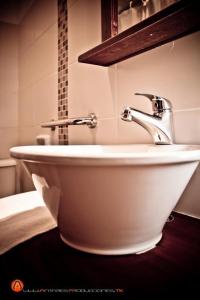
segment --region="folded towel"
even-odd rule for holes
[[[29,239],[36,235],[47,231],[56,227],[57,225],[43,201],[40,197],[36,190],[32,192],[29,192],[15,195],[3,198],[0,199],[0,254],[4,253],[13,247],[24,241]]]

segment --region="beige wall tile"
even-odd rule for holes
[[[0,128],[5,127],[17,127],[18,125],[18,95],[19,94],[10,92],[4,93],[3,94],[0,90]]]
[[[48,128],[41,128],[41,126],[25,126],[23,127],[19,127],[19,144],[22,145],[36,145],[37,143],[36,137],[39,135],[49,135],[51,140],[52,144],[58,144],[57,133],[57,129],[56,132],[52,131]]]
[[[13,58],[17,59],[18,55],[18,26],[16,25],[0,22],[0,57],[5,59],[5,57],[8,58]]]
[[[88,126],[69,126],[69,144],[114,144],[116,143],[117,131],[116,120],[114,119],[98,119],[97,127],[92,129],[88,128]]]
[[[93,138],[94,144],[116,144],[117,142],[117,120],[113,118],[111,119],[102,119],[98,120],[98,124],[96,129],[96,133],[94,135],[93,133]]]
[[[34,99],[32,93],[32,88],[25,88],[27,89],[20,90],[19,93],[19,125],[20,127],[29,126],[34,126],[35,124],[35,104]]]
[[[69,5],[68,20],[68,28],[69,26],[68,34],[68,38],[70,42],[69,45],[69,63],[72,63],[73,61],[77,61],[78,55],[100,43],[101,39],[101,17],[100,13],[101,11],[100,4],[100,0],[77,0],[73,5]]]
[[[26,126],[22,127],[19,127],[19,144],[22,145],[34,145],[36,144],[37,128],[36,126]]]
[[[36,39],[45,32],[48,28],[54,24],[57,24],[57,0],[36,0],[33,5],[31,10],[31,16],[34,29],[34,33],[35,39]]]
[[[99,118],[103,118],[114,117],[115,111],[114,76],[115,76],[114,71],[111,67],[110,69],[91,65],[74,63],[69,68],[69,98],[68,102],[69,112],[70,117],[85,116],[89,113],[94,112]]]
[[[42,79],[57,71],[58,64],[57,63],[58,58],[57,43],[57,25],[54,25],[47,31],[29,47],[28,47],[26,51],[21,54],[19,59],[19,75],[20,89],[23,89],[35,84]]]
[[[22,21],[19,25],[19,45],[20,55],[22,55],[27,49],[27,48],[31,46],[35,39],[35,35],[34,26],[32,15],[32,9],[30,9],[24,17]]]
[[[57,24],[49,28],[49,30],[44,33],[34,44],[31,48],[31,56],[32,58],[31,62],[32,76],[32,84],[36,83],[40,80],[48,76],[53,73],[57,72],[58,64],[58,60],[57,39],[58,30],[57,28]]]
[[[1,141],[0,154],[0,158],[8,157],[9,153],[8,149],[13,146],[22,145],[29,145],[36,144],[36,136],[40,134],[49,134],[54,144],[58,144],[57,131],[53,132],[49,129],[44,129],[39,126],[41,121],[46,121],[43,119],[57,118],[57,63],[58,59],[57,50],[57,0],[29,0],[20,7],[19,15],[14,17],[22,18],[25,11],[28,13],[24,17],[20,26],[4,24],[0,23],[0,122],[0,137]],[[23,174],[23,192],[32,188],[30,181]],[[19,128],[17,128],[18,115],[19,117]],[[18,96],[19,94],[19,105],[17,104]],[[19,89],[18,86],[18,78],[19,80]],[[19,28],[19,36],[17,31]]]
[[[189,144],[200,144],[200,109],[195,109],[197,110],[192,110],[178,111],[174,112],[174,125],[175,139],[176,143]]]
[[[58,107],[57,100],[58,88],[57,84],[58,80],[58,76],[57,73],[39,81],[36,85],[33,86],[32,91],[32,97],[34,102],[35,108],[35,125],[39,125],[43,122],[49,121],[53,119],[56,120],[58,117]]]
[[[4,158],[9,157],[9,148],[18,144],[18,131],[17,127],[18,123],[18,63],[17,59],[18,57],[18,31],[17,27],[18,26],[0,22],[0,139],[1,143],[0,150],[0,158]]]
[[[35,126],[39,125],[43,122],[53,119],[57,119],[57,74],[55,74],[50,76],[45,79],[40,81],[35,85],[19,91],[19,123],[20,127],[31,126]],[[23,132],[20,132],[20,136],[21,134]]]
[[[43,133],[51,133],[50,129],[42,129],[39,124],[52,118],[57,119],[57,73],[58,61],[57,40],[58,36],[57,21],[57,0],[45,1],[36,1],[29,11],[28,15],[23,20],[21,28],[20,58],[19,62],[20,70],[20,74],[19,78],[20,84],[19,114],[20,118],[20,127],[19,132],[20,144],[25,145],[36,144],[36,136]],[[53,142],[57,144],[57,130],[54,134]]]
[[[19,145],[18,144],[18,128],[16,127],[0,127],[0,139],[1,143],[0,150],[0,159],[2,158],[6,158],[10,156],[9,154],[9,150],[11,147]]]
[[[92,130],[86,126],[69,126],[68,128],[69,140],[69,144],[75,145],[87,144],[94,144],[94,137],[93,137],[95,134],[95,130],[96,129]]]
[[[18,67],[16,58],[5,57],[1,57],[0,55],[0,89],[1,93],[13,92],[17,92],[18,90]]]
[[[47,31],[50,26],[57,23],[57,0],[35,0],[33,4],[26,14],[21,23],[20,24],[20,51],[23,53],[26,49],[28,47],[33,43],[46,31]]]
[[[200,33],[198,32],[178,40],[173,43],[170,43],[137,56],[118,64],[118,80],[119,106],[121,103],[123,94],[126,98],[125,100],[131,102],[131,95],[135,92],[143,92],[154,93],[167,98],[172,101],[174,109],[182,109],[196,107],[200,107],[199,96],[199,77],[200,61],[199,57],[200,49]]]
[[[33,81],[33,60],[32,49],[30,48],[22,54],[20,52],[19,59],[19,89],[21,90],[27,88],[31,86]]]

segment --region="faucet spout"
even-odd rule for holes
[[[121,119],[125,121],[132,122],[136,122],[148,131],[152,137],[155,144],[164,145],[169,144],[173,144],[173,138],[172,117],[172,113],[171,106],[169,100],[159,97],[147,94],[143,94],[151,98],[152,103],[153,113],[152,115],[130,107],[126,107],[121,115]]]
[[[75,118],[63,119],[54,121],[54,120],[47,122],[41,124],[41,127],[46,128],[51,128],[51,130],[55,130],[56,125],[57,126],[61,126],[78,125],[86,125],[90,128],[95,128],[97,125],[97,118],[95,114],[93,113],[92,112],[89,116],[85,117]]]

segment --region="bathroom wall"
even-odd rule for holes
[[[8,0],[0,2],[0,137],[1,141],[0,154],[0,158],[9,157],[9,147],[17,145],[28,145],[36,144],[36,136],[40,134],[50,134],[54,144],[58,144],[58,131],[52,132],[48,129],[42,129],[40,125],[43,122],[58,118],[58,12],[58,5],[57,0]],[[32,183],[25,172],[21,167],[21,191],[26,191],[34,188]]]
[[[69,63],[69,74],[68,78],[69,82],[68,103],[69,117],[87,116],[90,113],[94,112],[97,114],[99,124],[98,128],[91,130],[86,126],[73,126],[69,127],[69,144],[76,144],[115,143],[117,138],[116,133],[117,123],[116,114],[116,77],[115,66],[110,68],[99,67],[91,65],[81,64],[77,62],[78,55],[99,43],[101,39],[101,19],[100,10],[101,12],[100,0],[72,0],[68,2],[68,29],[69,51],[68,61]]]
[[[6,23],[1,15],[0,20],[0,139],[1,143],[0,150],[0,159],[9,157],[9,148],[15,145],[17,145],[18,141],[18,58],[18,28],[16,24]]]
[[[32,144],[36,144],[36,135],[44,133],[51,134],[50,129],[42,129],[40,126],[41,123],[53,119],[57,119],[57,107],[58,73],[57,69],[58,63],[58,56],[57,43],[58,35],[57,12],[57,0],[35,0],[19,25],[19,142],[21,145]],[[56,139],[56,136],[51,137]]]
[[[19,145],[31,145],[36,144],[36,136],[42,134],[50,134],[53,144],[57,144],[57,131],[51,132],[51,130],[41,128],[41,123],[53,119],[57,119],[58,111],[57,95],[58,91],[58,29],[57,0],[28,0],[32,1],[31,5],[21,21],[19,25],[19,104],[18,108],[19,122]],[[27,191],[33,189],[32,181],[27,175],[23,167],[21,170],[21,191]],[[22,8],[27,4],[24,1]]]
[[[125,105],[130,105],[147,112],[151,112],[151,106],[148,99],[134,95],[135,92],[153,93],[168,98],[173,103],[174,116],[175,138],[176,143],[200,144],[200,89],[199,85],[200,71],[200,32],[195,33],[132,58],[108,68],[77,63],[78,55],[101,42],[100,12],[100,0],[91,1],[87,0],[72,0],[68,2],[69,52],[69,98],[68,103],[69,115],[73,117],[86,115],[91,112],[95,112],[98,117],[98,128],[90,130],[86,127],[76,126],[69,128],[69,144],[76,144],[152,143],[151,136],[139,125],[125,122],[120,119],[120,113]],[[200,179],[200,169],[198,169],[180,200],[176,209],[183,213],[200,217],[200,204],[199,200],[200,188],[198,183]]]
[[[0,138],[1,142],[0,153],[0,159],[9,157],[9,148],[13,146],[19,145],[19,132],[18,128],[19,122],[18,108],[19,102],[19,25],[25,15],[30,8],[34,1],[35,0],[8,0],[0,2]]]

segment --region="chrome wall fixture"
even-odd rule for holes
[[[51,130],[55,130],[56,126],[62,126],[79,125],[86,125],[90,128],[95,128],[97,125],[97,118],[95,114],[93,113],[92,113],[87,117],[72,118],[59,120],[54,120],[47,122],[42,123],[41,126],[41,127],[46,128],[51,128]]]
[[[138,110],[131,107],[126,107],[121,115],[122,120],[131,122],[133,121],[137,123],[143,127],[149,132],[152,137],[155,144],[173,144],[173,133],[172,110],[172,106],[170,101],[162,97],[150,94],[135,93],[135,95],[139,95],[146,96],[152,103],[152,107],[153,113],[152,115]]]

